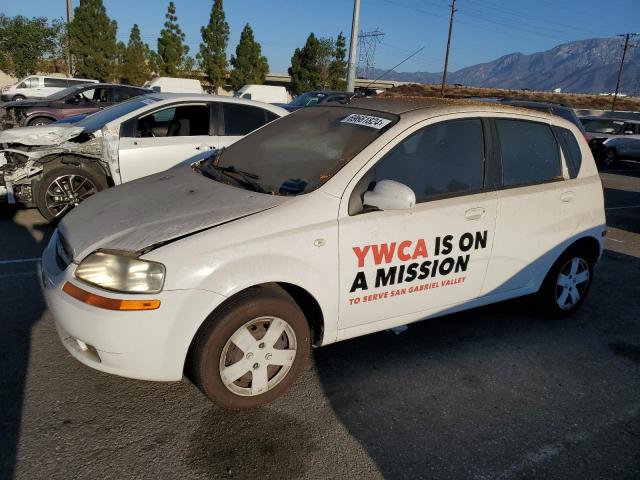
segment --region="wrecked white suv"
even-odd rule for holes
[[[63,218],[42,257],[44,292],[64,346],[80,362],[105,372],[147,380],[178,381],[186,372],[208,397],[231,408],[253,407],[275,399],[289,387],[306,364],[311,345],[320,346],[431,317],[538,292],[539,304],[555,315],[571,314],[584,302],[604,243],[605,222],[602,187],[588,144],[574,125],[558,116],[496,105],[409,99],[362,99],[347,105],[308,107],[265,126],[203,162],[150,176],[98,194]]]
[[[73,124],[52,124],[47,126],[18,128],[0,132],[0,197],[6,197],[6,203],[17,203],[36,207],[48,221],[60,218],[86,198],[108,187],[118,185],[147,175],[165,170],[202,153],[227,146],[248,133],[289,112],[279,107],[252,101],[201,94],[170,94],[166,93],[140,96],[106,109]]]

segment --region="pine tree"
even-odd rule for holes
[[[75,9],[74,18],[69,27],[71,42],[71,50],[74,57],[74,74],[80,77],[96,79],[103,81],[110,81],[114,76],[114,71],[116,56],[116,41],[117,21],[109,19],[104,6],[102,0],[80,0],[80,5]]]
[[[328,88],[330,84],[329,77],[331,62],[332,64],[335,54],[335,43],[333,38],[325,37],[318,38],[318,65],[320,73],[321,83],[322,88]]]
[[[225,15],[222,0],[214,0],[210,16],[209,23],[201,28],[202,43],[200,45],[201,66],[208,81],[211,87],[214,88],[224,87],[227,70],[227,61],[226,52],[229,36],[229,26],[225,19]]]
[[[184,44],[185,35],[180,28],[177,22],[178,18],[176,15],[176,8],[173,2],[169,2],[168,9],[166,15],[166,21],[157,42],[157,50],[159,62],[158,66],[161,74],[174,77],[178,75],[181,65],[189,51],[189,47]]]
[[[236,48],[236,56],[231,57],[230,62],[233,67],[230,77],[232,85],[235,91],[246,84],[262,84],[269,70],[268,61],[261,53],[261,45],[255,40],[251,26],[247,23],[242,31],[239,42]]]
[[[141,86],[149,79],[150,71],[147,63],[146,54],[149,49],[147,45],[142,42],[139,27],[135,23],[132,28],[127,46],[124,55],[122,78],[122,82],[126,84]]]
[[[291,77],[292,88],[295,94],[299,94],[308,91],[322,88],[322,78],[318,59],[319,55],[319,42],[312,32],[307,39],[305,46],[301,49],[296,49],[292,58],[291,66],[288,73]]]
[[[328,80],[329,78],[329,88],[342,91],[346,90],[347,84],[345,79],[346,75],[346,39],[341,31],[335,43],[335,57],[329,67]]]

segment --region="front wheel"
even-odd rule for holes
[[[54,122],[54,120],[50,118],[44,117],[36,117],[28,122],[27,126],[41,126],[48,125]]]
[[[564,253],[555,263],[548,274],[539,293],[541,304],[548,313],[558,317],[570,316],[583,304],[590,288],[593,276],[593,261],[588,252],[580,248],[575,248]]]
[[[61,218],[82,201],[104,189],[108,186],[105,178],[86,169],[67,165],[54,168],[44,174],[36,193],[36,205],[43,217],[50,222]]]
[[[310,350],[310,330],[304,314],[287,294],[278,290],[259,287],[244,292],[212,314],[197,334],[190,353],[191,373],[194,382],[208,398],[226,408],[235,409],[253,408],[267,403],[282,395],[294,383],[307,362]]]
[[[26,97],[22,95],[16,95],[11,99],[14,101],[19,102],[17,101],[22,101],[26,100]]]

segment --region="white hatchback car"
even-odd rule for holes
[[[6,194],[9,203],[20,203],[30,206],[35,205],[47,220],[59,219],[86,198],[106,188],[162,171],[205,154],[209,151],[228,146],[254,130],[289,113],[284,109],[273,105],[228,97],[200,94],[159,93],[138,96],[105,109],[72,124],[52,124],[47,126],[14,128],[0,132],[0,198]]]
[[[192,168],[181,168],[141,179],[92,197],[63,219],[42,256],[44,291],[65,348],[82,363],[102,371],[146,380],[180,380],[185,371],[208,397],[231,409],[258,406],[279,396],[292,384],[305,364],[311,348],[428,318],[537,292],[548,311],[559,316],[574,312],[585,300],[604,243],[605,218],[600,178],[588,147],[578,128],[557,116],[496,105],[417,99],[362,99],[347,105],[307,108],[268,125]]]

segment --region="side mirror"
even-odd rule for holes
[[[66,103],[71,104],[77,105],[79,104],[81,100],[79,96],[75,96],[67,100]]]
[[[161,91],[161,87],[159,86],[153,86],[152,88],[152,92],[153,91],[157,93],[160,93]]]
[[[382,180],[377,182],[373,191],[368,191],[364,193],[363,202],[364,206],[374,207],[380,210],[404,210],[414,208],[416,201],[415,193],[411,188],[399,182],[391,180]]]

